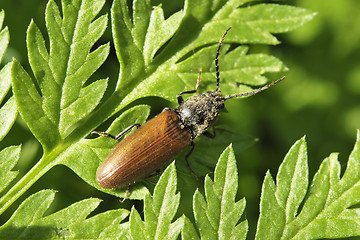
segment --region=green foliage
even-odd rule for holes
[[[176,192],[177,183],[175,165],[171,164],[162,175],[157,184],[154,191],[154,196],[146,195],[144,201],[144,221],[142,221],[138,212],[133,206],[130,216],[130,232],[132,239],[176,239],[180,232],[182,225],[180,219],[172,223],[172,221],[177,211],[180,200],[180,194]]]
[[[3,102],[10,89],[11,85],[11,75],[10,71],[11,67],[11,64],[8,64],[0,70],[0,101],[2,105],[0,112],[0,140],[2,140],[10,130],[15,121],[17,114],[17,105],[14,97],[9,98],[4,104]],[[18,161],[21,147],[19,146],[10,146],[0,151],[0,193],[17,175],[17,171],[11,171],[17,162]],[[9,41],[9,32],[7,27],[3,28],[3,23],[5,15],[4,11],[0,11],[0,16],[0,61],[2,60],[5,52],[7,48]]]
[[[50,46],[49,52],[47,51],[44,38],[34,22],[30,23],[27,33],[27,45],[30,64],[40,89],[40,93],[30,77],[22,68],[18,62],[14,61],[12,71],[14,93],[19,106],[19,111],[33,133],[40,142],[46,152],[50,151],[66,137],[68,129],[85,117],[98,105],[106,89],[107,81],[102,79],[84,87],[84,84],[88,79],[104,62],[109,52],[109,45],[104,45],[91,52],[91,48],[104,32],[107,24],[107,16],[104,15],[93,21],[105,1],[87,1],[81,2],[79,1],[63,5],[63,19],[60,15],[59,9],[54,1],[49,1],[46,10],[46,20]]]
[[[8,99],[6,103],[3,103],[3,101],[10,89],[11,85],[11,78],[10,74],[11,64],[8,64],[0,70],[0,101],[3,105],[0,110],[0,140],[2,140],[8,132],[13,124],[16,118],[17,114],[17,107],[15,99],[13,98]],[[9,32],[7,27],[3,28],[3,23],[5,15],[4,11],[0,11],[0,16],[0,63],[3,58],[8,45],[10,36],[9,37]]]
[[[2,140],[10,130],[16,119],[17,115],[17,105],[14,97],[10,97],[5,103],[3,102],[10,89],[11,85],[11,73],[10,75],[11,64],[9,63],[0,70],[0,101],[2,105],[0,109],[0,140]],[[11,171],[19,159],[20,152],[21,146],[10,146],[0,151],[0,192],[4,190],[11,182],[17,175],[17,171]],[[5,52],[7,48],[9,41],[9,32],[7,27],[3,28],[3,24],[5,15],[4,11],[0,11],[0,16],[0,61],[2,60]]]
[[[141,218],[137,210],[133,207],[130,214],[129,222],[119,224],[129,215],[129,211],[122,209],[108,211],[85,219],[101,202],[97,199],[86,199],[50,215],[44,216],[45,212],[53,201],[56,193],[51,190],[44,190],[32,195],[21,204],[11,217],[0,229],[0,238],[23,239],[39,239],[60,238],[64,237],[92,239],[103,238],[117,238],[121,236],[131,236],[131,239],[176,239],[182,229],[183,239],[196,238],[197,234],[194,227],[187,217],[183,216],[174,221],[173,220],[178,208],[180,200],[180,193],[176,193],[177,183],[176,171],[174,162],[164,171],[155,188],[154,195],[146,194],[144,202],[144,222]],[[234,154],[230,145],[221,156],[215,170],[215,178],[214,182],[207,176],[205,181],[206,199],[197,191],[194,195],[194,211],[196,218],[196,225],[200,231],[201,237],[209,239],[229,239],[230,235],[234,239],[245,238],[247,230],[247,221],[237,224],[245,207],[245,200],[234,202],[237,190],[236,185],[238,179]],[[218,226],[217,230],[207,225],[211,222],[211,226]],[[207,205],[207,210],[200,209]]]
[[[12,217],[0,228],[0,237],[16,239],[81,238],[91,239],[104,238],[159,239],[176,239],[180,232],[183,239],[200,239],[199,232],[202,239],[245,239],[248,231],[248,224],[246,220],[239,222],[245,207],[245,199],[235,201],[237,190],[238,173],[233,149],[229,146],[221,155],[217,164],[213,180],[207,175],[205,179],[205,197],[198,191],[194,192],[193,207],[195,219],[195,225],[191,223],[187,217],[183,216],[174,221],[174,217],[179,205],[180,193],[176,193],[177,181],[175,166],[173,163],[165,170],[155,188],[154,195],[146,194],[144,204],[144,221],[138,212],[133,206],[128,222],[121,222],[129,215],[129,211],[122,209],[107,211],[86,219],[90,212],[94,210],[100,202],[98,199],[89,199],[81,201],[48,216],[43,215],[54,199],[55,193],[51,190],[43,190],[27,198],[14,213]],[[297,141],[289,151],[279,169],[277,176],[277,186],[268,172],[264,180],[256,239],[299,239],[340,238],[360,235],[358,223],[359,222],[358,209],[352,207],[359,202],[358,169],[360,158],[360,132],[358,132],[357,140],[348,162],[347,169],[340,180],[340,167],[336,154],[332,154],[323,161],[308,191],[308,178],[306,142],[304,138]]]
[[[0,238],[5,239],[60,239],[64,237],[79,238],[77,237],[86,238],[88,237],[93,239],[101,237],[102,231],[106,232],[106,228],[110,228],[112,224],[117,224],[128,215],[128,211],[123,209],[106,212],[87,219],[86,218],[100,203],[100,199],[87,199],[76,203],[62,210],[47,216],[43,216],[45,212],[53,201],[56,193],[52,190],[44,190],[32,195],[23,202],[14,213],[10,219],[0,228]]]
[[[355,236],[359,236],[359,210],[356,206],[359,202],[359,195],[360,191],[359,187],[360,139],[360,132],[358,131],[356,144],[349,158],[346,170],[340,179],[340,164],[337,158],[338,154],[334,153],[323,161],[310,186],[308,186],[308,173],[306,143],[304,139],[297,141],[289,151],[279,169],[276,186],[270,174],[267,172],[264,182],[260,207],[260,214],[256,239],[308,239],[331,238],[341,238]],[[299,207],[302,202],[303,204],[302,208]]]
[[[0,167],[1,171],[0,172],[0,191],[1,191],[6,187],[7,187],[10,182],[17,176],[17,172],[15,171],[11,171],[17,162],[18,162],[21,148],[21,146],[11,146],[4,149],[0,152],[0,160],[1,158]]]
[[[133,101],[149,97],[160,97],[174,103],[179,92],[193,89],[202,68],[202,78],[201,91],[213,90],[215,85],[215,66],[213,62],[219,38],[228,27],[233,26],[224,42],[220,57],[221,77],[221,89],[224,94],[236,94],[264,84],[268,81],[264,74],[283,71],[287,69],[280,60],[265,53],[253,51],[249,44],[274,45],[280,42],[273,34],[288,32],[301,26],[313,18],[313,12],[301,8],[276,4],[264,4],[250,1],[230,0],[209,1],[197,0],[186,0],[184,9],[167,16],[161,5],[153,7],[149,1],[134,0],[131,7],[126,0],[115,0],[111,7],[111,26],[115,50],[119,65],[119,74],[116,86],[109,84],[108,76],[93,76],[109,56],[110,44],[97,44],[107,29],[108,14],[98,16],[104,5],[105,0],[62,0],[61,10],[54,1],[50,0],[47,5],[45,15],[46,35],[32,20],[28,28],[26,42],[31,73],[17,59],[9,63],[0,70],[0,100],[4,101],[0,110],[0,139],[4,138],[10,130],[19,112],[25,123],[43,148],[43,155],[36,165],[14,184],[17,172],[12,170],[20,157],[21,146],[10,146],[0,151],[0,190],[2,194],[0,201],[0,213],[4,212],[42,176],[56,165],[63,165],[72,170],[89,185],[101,191],[120,197],[124,197],[125,189],[105,190],[100,188],[95,179],[96,169],[117,142],[107,138],[85,139],[90,132],[109,119],[113,122],[106,132],[116,134],[131,124],[145,122],[150,114],[150,107]],[[181,199],[177,189],[177,181],[190,182],[184,162],[177,164],[179,177],[176,176],[175,164],[171,164],[161,176],[152,195],[144,185],[149,185],[147,180],[136,184],[131,190],[130,199],[144,199],[143,213],[134,207],[130,211],[123,209],[110,210],[88,217],[98,205],[100,200],[92,198],[81,201],[49,215],[45,214],[55,197],[54,190],[42,190],[25,199],[7,222],[0,227],[0,238],[30,239],[67,238],[88,238],[176,239],[180,234],[183,239],[245,239],[248,234],[248,221],[241,218],[245,208],[245,199],[238,200],[238,175],[234,153],[231,147],[226,148],[216,164],[216,157],[232,141],[237,150],[243,149],[252,144],[255,139],[223,131],[217,139],[209,141],[199,140],[191,164],[194,170],[201,176],[205,175],[204,192],[200,189],[186,194],[193,196],[193,219],[181,210]],[[324,160],[310,187],[305,139],[299,140],[290,150],[280,168],[275,183],[270,174],[266,174],[263,186],[256,239],[294,239],[350,237],[359,235],[357,197],[359,149],[360,134],[343,176],[340,180],[340,165],[335,154]],[[0,60],[4,56],[9,40],[8,28],[3,28],[0,33]],[[4,12],[0,12],[0,30],[4,20]],[[207,174],[213,171],[215,165],[214,181]],[[9,93],[12,84],[14,96]]]
[[[245,208],[245,198],[235,203],[235,197],[237,192],[238,178],[236,162],[234,154],[230,145],[223,153],[220,157],[214,175],[214,180],[213,182],[209,176],[206,176],[204,185],[206,200],[201,193],[197,190],[194,195],[193,205],[195,218],[200,234],[202,239],[245,239],[248,228],[247,220],[237,224]]]
[[[191,89],[198,74],[198,69],[203,68],[204,80],[214,73],[214,66],[210,63],[210,51],[215,52],[216,44],[221,34],[215,29],[225,29],[230,25],[238,29],[227,36],[226,41],[238,43],[253,43],[274,44],[278,41],[272,34],[274,26],[269,27],[270,21],[280,24],[278,32],[284,31],[286,23],[293,28],[301,25],[313,15],[309,12],[279,5],[269,5],[269,8],[277,12],[276,20],[269,19],[269,14],[261,15],[264,5],[254,6],[254,13],[258,14],[259,18],[255,18],[249,13],[244,15],[244,19],[239,23],[238,18],[245,9],[237,7],[244,3],[233,1],[223,3],[219,2],[201,9],[193,1],[187,2],[183,13],[179,12],[165,20],[160,6],[153,9],[146,1],[133,1],[133,21],[130,17],[126,1],[114,1],[111,11],[114,42],[117,55],[120,65],[120,73],[117,87],[113,93],[97,110],[93,111],[99,103],[106,89],[107,80],[88,81],[90,77],[104,61],[109,51],[109,45],[105,44],[92,50],[94,44],[104,32],[107,24],[107,15],[96,18],[105,1],[75,1],[62,3],[63,17],[54,1],[49,1],[46,8],[46,26],[49,38],[49,52],[47,49],[43,35],[32,20],[27,31],[27,45],[30,65],[36,79],[35,84],[29,75],[15,59],[12,64],[11,69],[14,91],[20,114],[44,149],[44,155],[37,165],[22,178],[3,198],[3,202],[11,203],[34,182],[55,165],[62,164],[69,167],[90,184],[99,188],[94,180],[97,166],[115,143],[110,140],[99,140],[108,142],[108,146],[96,151],[97,146],[91,147],[88,143],[96,140],[80,140],[102,122],[118,112],[124,112],[124,107],[136,99],[148,96],[158,96],[172,101],[177,93],[185,89]],[[244,81],[253,85],[265,84],[266,79],[260,75],[266,72],[280,71],[284,69],[283,63],[273,57],[260,54],[245,55],[248,50],[243,47],[238,47],[223,57],[227,67],[222,71],[224,75],[223,89],[233,90],[229,94],[239,92],[233,85],[233,80],[238,79],[239,71],[243,73]],[[144,122],[148,114],[133,113],[133,117],[121,122],[121,127],[137,122]],[[201,25],[190,24],[189,19],[198,18]],[[160,25],[163,32],[154,35],[154,29]],[[203,47],[198,54],[187,55],[199,47]],[[110,192],[119,196],[125,194],[123,190]],[[135,190],[131,198],[141,198],[145,195],[138,195]],[[248,29],[247,33],[240,31],[240,35],[236,34],[244,26]],[[244,55],[244,60],[239,60],[238,55]],[[293,11],[300,12],[289,18]],[[190,64],[197,67],[185,67]],[[89,167],[85,171],[83,164]],[[141,192],[145,193],[146,189],[142,188]],[[162,45],[171,38],[165,46]],[[255,23],[255,27],[248,27]]]

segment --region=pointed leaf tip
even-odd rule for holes
[[[216,166],[213,182],[208,175],[205,179],[205,198],[197,189],[194,195],[193,204],[194,216],[202,239],[207,239],[216,237],[226,239],[238,239],[244,236],[244,231],[248,232],[243,228],[247,229],[247,224],[243,222],[239,223],[242,214],[245,206],[245,200],[235,201],[235,198],[237,193],[238,179],[236,163],[235,157],[230,144],[223,152],[220,157]],[[240,231],[233,231],[234,228]],[[242,224],[242,228],[238,226]]]

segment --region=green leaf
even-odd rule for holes
[[[53,0],[47,3],[45,20],[49,39],[49,47],[47,48],[45,39],[39,29],[32,20],[27,30],[27,43],[29,62],[35,77],[34,81],[15,59],[10,67],[14,94],[16,99],[16,104],[10,99],[12,110],[17,105],[22,118],[43,147],[44,154],[37,164],[18,181],[0,200],[0,212],[2,212],[9,206],[35,182],[52,167],[61,162],[59,156],[74,143],[84,137],[88,132],[69,137],[73,130],[77,129],[80,120],[86,119],[99,103],[106,89],[107,80],[89,81],[89,77],[96,71],[105,60],[109,51],[109,43],[93,49],[95,43],[105,31],[107,23],[107,14],[95,19],[106,1],[100,0],[96,1],[86,0],[64,0],[62,6],[62,17],[59,9]],[[16,115],[8,113],[9,123],[11,118],[15,119]]]
[[[0,74],[0,102],[2,102],[10,89],[11,85],[11,71],[12,63],[9,63],[1,69]],[[1,45],[0,48],[2,47]]]
[[[186,216],[182,216],[183,221],[184,221],[182,230],[181,235],[182,239],[187,240],[198,240],[200,239],[196,230],[194,226],[191,222]]]
[[[306,191],[308,187],[308,172],[306,146],[305,139],[299,140],[290,150],[280,168],[277,177],[277,187],[268,172],[264,181],[260,206],[260,214],[256,238],[261,239],[307,239],[330,238],[344,238],[360,235],[359,217],[357,205],[359,203],[360,187],[359,188],[360,178],[358,172],[360,160],[360,132],[358,131],[356,144],[350,156],[347,167],[342,178],[340,178],[340,164],[337,158],[337,154],[332,154],[323,161],[311,184],[306,198]],[[303,204],[302,210],[299,208]]]
[[[55,196],[55,192],[51,190],[42,190],[32,195],[23,202],[14,213],[10,219],[6,223],[0,227],[0,239],[49,239],[65,237],[69,236],[68,226],[71,224],[75,224],[82,221],[97,207],[100,202],[98,199],[89,199],[81,201],[55,213],[44,217],[43,215],[53,201]]]
[[[10,62],[3,67],[0,71],[0,102],[2,105],[0,109],[0,140],[1,142],[8,133],[13,125],[17,117],[17,106],[14,96],[10,97],[4,104],[3,101],[6,97],[11,87],[11,69],[14,62]],[[21,146],[10,146],[5,148],[0,151],[0,191],[1,193],[13,180],[17,175],[19,173],[16,171],[11,171],[17,163],[19,159],[21,148]],[[7,28],[2,29],[5,15],[4,11],[0,11],[0,16],[0,61],[1,61],[7,48],[9,41],[9,32]]]
[[[279,169],[277,177],[277,185],[276,196],[281,206],[285,208],[286,222],[290,222],[294,220],[298,209],[302,201],[306,194],[308,186],[308,176],[307,153],[306,145],[304,138],[295,144],[294,145],[286,156]]]
[[[0,193],[12,182],[12,180],[16,177],[18,173],[17,171],[11,171],[18,161],[20,156],[21,146],[11,146],[7,147],[0,151]],[[15,121],[17,116],[17,105],[14,97],[10,97],[0,108],[0,142],[7,134],[9,132]],[[12,62],[7,64],[1,69],[0,74],[0,104],[4,100],[9,91],[11,87],[11,72]],[[7,28],[2,29],[5,15],[5,11],[1,11],[0,14],[0,63],[8,46],[9,40],[9,32]]]
[[[270,239],[279,239],[281,236],[286,224],[292,222],[298,213],[298,209],[305,196],[308,186],[308,176],[307,155],[305,138],[303,138],[295,143],[289,151],[279,169],[277,177],[277,187],[274,183],[269,172],[266,175],[263,186],[260,207],[260,215],[258,223],[258,230],[256,236],[257,239],[269,238]]]
[[[237,202],[236,203],[235,198],[237,192],[238,180],[237,170],[235,157],[231,145],[221,155],[215,170],[214,181],[211,180],[209,176],[206,176],[205,181],[205,197],[197,190],[194,195],[193,206],[196,223],[202,239],[245,239],[247,232],[247,222],[238,223],[245,207],[245,198]]]
[[[279,41],[270,33],[286,32],[299,27],[313,18],[314,14],[311,12],[300,8],[273,4],[255,4],[249,7],[238,7],[250,1],[238,1],[234,0],[226,2],[222,8],[214,15],[213,20],[206,24],[205,25],[199,37],[198,41],[205,41],[208,43],[216,42],[218,38],[214,33],[219,29],[225,29],[230,26],[237,30],[236,34],[230,33],[226,40],[230,42],[245,43],[279,44]]]
[[[124,209],[120,209],[116,210],[113,210],[102,213],[88,219],[81,221],[75,223],[70,226],[69,231],[73,234],[69,237],[77,239],[92,239],[113,238],[117,238],[119,234],[119,230],[120,222],[129,215],[129,211]]]
[[[161,8],[157,7],[152,10],[151,16],[149,16],[149,6],[141,8],[149,19],[141,22],[143,27],[144,22],[149,24],[148,33],[140,36],[150,40],[145,40],[144,48],[139,47],[139,35],[132,34],[137,26],[132,23],[125,1],[121,0],[116,0],[112,7],[113,31],[115,46],[121,69],[117,89],[126,90],[121,92],[122,102],[113,109],[116,112],[137,98],[155,95],[171,101],[175,101],[175,97],[180,91],[194,89],[200,67],[203,71],[202,84],[207,85],[208,80],[213,86],[215,82],[214,74],[215,70],[213,63],[216,52],[216,46],[222,34],[230,25],[234,28],[226,35],[225,42],[244,44],[260,43],[265,44],[278,44],[277,39],[271,35],[275,28],[282,32],[298,27],[310,20],[314,15],[310,12],[294,7],[282,8],[272,4],[261,6],[255,5],[241,8],[247,1],[224,1],[213,3],[192,0],[186,1],[184,13],[177,12],[164,21]],[[232,50],[222,58],[226,59],[229,54],[228,61],[220,62],[225,71],[222,82],[230,84],[224,87],[227,94],[239,93],[239,89],[232,87],[234,82],[256,85],[263,85],[267,79],[261,75],[267,72],[276,72],[286,70],[283,64],[275,58],[262,54],[254,54],[247,58],[242,46],[238,50]],[[259,17],[264,13],[264,19],[255,19],[251,14],[247,14],[240,22],[239,18],[240,9],[253,9]],[[158,32],[152,33],[152,24],[158,25],[165,24],[169,29],[164,36]],[[201,51],[207,48],[210,54],[203,56]],[[283,22],[279,26],[270,28],[271,23],[276,26],[275,22]],[[151,50],[146,46],[151,40]],[[272,16],[269,8],[275,12]],[[137,10],[133,5],[134,15]],[[174,29],[178,30],[172,37]],[[158,27],[162,31],[166,27]],[[197,18],[197,24],[192,20]],[[295,18],[292,13],[296,11]],[[185,60],[187,65],[182,65]],[[196,56],[201,56],[199,60]]]
[[[1,107],[0,112],[0,141],[4,138],[11,128],[15,121],[17,116],[18,111],[17,110],[17,105],[14,97],[12,97]],[[0,102],[3,101],[3,100],[10,89],[11,85],[11,71],[12,63],[8,63],[5,67],[1,69],[0,74]],[[0,48],[3,47],[0,44]]]
[[[143,50],[145,65],[148,65],[152,60],[155,54],[160,48],[163,44],[167,42],[173,35],[179,26],[180,22],[182,18],[182,12],[180,11],[174,14],[165,20],[164,17],[163,11],[161,7],[155,7],[152,12],[148,29],[145,39],[144,50]]]
[[[42,99],[28,74],[15,59],[12,66],[13,88],[14,94],[16,98],[18,109],[24,121],[28,122],[30,130],[32,131],[34,135],[46,149],[55,145],[59,141],[60,137],[58,132],[54,130],[56,127],[46,115],[46,113],[42,107]]]
[[[142,49],[144,46],[145,38],[149,24],[152,10],[151,1],[149,0],[134,0],[133,3],[133,18],[134,26],[137,26],[132,28],[132,35],[134,39],[134,42],[137,47],[137,48]],[[125,20],[127,21],[131,20],[129,18]]]
[[[213,63],[219,39],[229,26],[234,26],[225,39],[220,58],[222,73],[221,88],[225,94],[238,93],[250,88],[243,88],[242,84],[263,85],[267,80],[263,74],[287,69],[278,59],[264,54],[248,54],[249,46],[235,46],[242,44],[277,44],[277,40],[272,34],[277,27],[270,28],[272,21],[266,7],[255,8],[259,5],[250,1],[228,0],[209,1],[199,0],[187,0],[183,10],[165,18],[161,6],[155,7],[151,6],[151,1],[134,0],[130,10],[126,0],[114,0],[111,9],[111,21],[114,45],[119,64],[119,76],[116,88],[108,91],[109,97],[98,107],[107,87],[106,75],[100,80],[89,79],[104,62],[109,53],[110,45],[106,44],[97,47],[96,43],[103,34],[107,26],[107,15],[97,17],[106,1],[102,0],[61,0],[61,10],[53,0],[48,1],[45,18],[46,28],[44,35],[32,20],[27,31],[27,45],[29,62],[33,73],[27,73],[16,59],[4,72],[5,76],[11,72],[14,93],[19,112],[33,134],[42,145],[44,154],[37,164],[18,181],[0,200],[0,214],[4,211],[34,183],[55,165],[62,164],[70,168],[89,184],[102,191],[121,197],[125,194],[125,189],[111,190],[103,190],[95,180],[96,170],[106,156],[117,143],[111,139],[101,137],[94,139],[83,139],[92,131],[100,126],[106,120],[116,118],[109,130],[112,134],[117,133],[134,123],[143,123],[149,114],[149,108],[142,106],[132,109],[130,103],[147,96],[157,96],[175,102],[177,94],[183,90],[193,90],[201,67],[203,71],[203,80],[199,90],[213,89],[215,82],[215,67]],[[296,8],[283,9],[269,5],[276,13],[283,12],[272,22],[284,22],[278,26],[278,31],[284,32],[293,12],[298,13],[292,20],[292,26],[297,27],[312,18],[312,12],[302,12]],[[178,234],[185,221],[180,219],[171,223],[175,209],[171,208],[163,218],[170,222],[165,223],[159,222],[158,236],[166,238],[173,233]],[[144,198],[149,202],[148,191],[141,182],[133,187],[129,198],[135,199]],[[112,229],[118,229],[124,237],[134,226],[119,224],[103,231],[97,232],[98,236],[113,236]],[[212,170],[215,163],[210,161],[202,166],[208,159],[194,156],[200,160],[194,164],[201,174],[205,174]],[[260,21],[249,15],[239,22],[237,12],[246,8],[265,16]],[[253,143],[252,139],[233,138],[243,147]],[[246,224],[240,223],[234,230],[234,234],[246,233]],[[148,209],[143,222],[149,225],[152,210]],[[133,221],[140,221],[134,210],[132,215]],[[160,211],[156,198],[153,206]],[[219,147],[213,147],[209,152],[219,151]],[[218,145],[218,139],[208,146]],[[155,193],[154,197],[158,195],[162,197],[162,193]],[[14,119],[16,115],[6,114]],[[221,144],[228,144],[229,138]],[[11,104],[13,110],[16,104]]]
[[[0,140],[2,140],[9,131],[16,119],[17,115],[17,105],[14,97],[11,97],[0,110]]]
[[[140,215],[134,207],[134,205],[131,210],[130,219],[129,221],[131,226],[130,227],[130,231],[132,239],[146,239],[147,234],[146,233],[146,229],[145,224],[142,220]]]
[[[126,222],[122,224],[112,224],[104,229],[105,230],[101,233],[100,238],[105,239],[115,239],[113,238],[121,239],[125,239],[132,240],[130,235],[129,222],[128,220],[127,222]]]
[[[59,9],[54,1],[50,0],[47,5],[46,12],[46,26],[48,31],[50,47],[48,51],[42,34],[34,22],[30,23],[27,33],[27,45],[30,64],[36,79],[37,87],[27,73],[15,62],[12,70],[14,91],[19,107],[19,111],[31,130],[46,150],[50,150],[68,135],[68,129],[85,117],[98,105],[106,88],[106,80],[97,81],[84,88],[84,85],[92,74],[96,71],[105,60],[109,52],[109,45],[103,45],[92,51],[92,47],[105,31],[107,23],[107,16],[103,15],[95,20],[94,19],[99,12],[105,1],[64,1],[63,8],[63,17],[61,17]]]
[[[287,32],[297,28],[301,26],[311,20],[315,15],[314,13],[308,10],[302,8],[290,6],[274,4],[258,4],[251,8],[240,8],[233,13],[231,17],[237,18],[239,22],[246,21],[253,28],[258,29],[262,31],[268,31],[272,33],[278,33]]]
[[[174,222],[172,222],[179,205],[180,197],[180,193],[176,194],[177,183],[175,166],[173,162],[171,165],[169,165],[160,178],[155,188],[153,197],[146,194],[144,204],[144,222],[135,208],[132,208],[130,216],[130,231],[132,239],[177,239],[178,236],[182,227],[182,221],[179,219]]]
[[[230,95],[234,93],[246,92],[251,91],[251,88],[243,85],[243,84],[252,85],[256,85],[265,84],[267,81],[266,77],[261,75],[267,72],[276,72],[288,70],[281,61],[274,57],[263,54],[255,54],[247,55],[248,47],[240,46],[225,54],[220,55],[221,69],[221,90],[224,95]],[[199,62],[203,63],[201,68],[203,69],[202,76],[203,79],[215,79],[215,66],[213,62],[208,62],[208,59],[213,59],[217,46],[213,46],[209,47],[205,47],[190,57],[178,64],[178,76],[186,83],[190,85],[193,83],[196,76],[194,73],[198,74],[199,68],[194,62]],[[216,88],[216,81],[207,83],[206,90],[211,91]],[[224,53],[229,49],[225,45],[220,53]],[[209,70],[204,72],[204,68]],[[237,78],[233,78],[236,74]]]
[[[8,45],[9,41],[9,31],[7,27],[6,26],[3,30],[2,27],[5,16],[5,12],[3,11],[4,10],[0,11],[0,46],[0,63],[2,60]],[[1,89],[2,91],[2,88]]]
[[[0,151],[0,192],[17,176],[18,172],[16,171],[11,171],[14,166],[15,166],[19,159],[20,154],[21,146],[10,146]]]
[[[5,137],[14,123],[17,116],[17,106],[14,98],[10,98],[0,109],[0,141]],[[8,63],[7,65],[3,67],[0,71],[0,104],[3,101],[10,89],[11,85],[11,69],[12,63]],[[5,17],[5,12],[1,10],[0,15],[0,62],[2,61],[3,57],[8,46],[10,36],[9,35],[9,31],[7,27],[2,29],[3,22]]]
[[[120,75],[117,90],[120,90],[119,85],[122,84],[122,90],[129,91],[128,86],[136,84],[133,79],[139,76],[143,77],[144,67],[144,61],[141,50],[140,50],[145,40],[145,29],[147,29],[150,15],[151,7],[147,0],[141,7],[137,7],[140,5],[139,1],[134,1],[133,14],[135,16],[141,16],[142,21],[134,20],[134,24],[139,25],[139,30],[133,25],[129,15],[127,3],[125,0],[114,0],[111,10],[112,28],[115,49],[120,66]],[[134,32],[134,37],[137,39],[133,39],[132,32]],[[142,31],[140,35],[140,30]]]
[[[274,182],[269,172],[267,172],[263,183],[261,196],[260,203],[260,215],[258,221],[256,236],[255,239],[281,239],[282,232],[285,226],[286,218],[284,210],[282,206],[281,207],[276,198],[275,191],[276,193],[276,187]]]
[[[26,235],[26,231],[31,231],[30,225],[34,222],[38,221],[43,215],[50,205],[53,200],[55,195],[54,191],[49,190],[45,190],[37,193],[31,196],[24,201],[14,213],[10,219],[0,228],[0,234],[1,238],[15,239],[24,238]],[[48,235],[46,234],[50,234],[50,230],[45,227],[42,233]]]
[[[107,80],[99,80],[81,89],[78,100],[77,99],[68,106],[61,110],[61,115],[65,117],[60,119],[60,132],[66,133],[68,129],[81,119],[88,115],[100,101],[106,89],[107,85]]]

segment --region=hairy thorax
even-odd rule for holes
[[[183,102],[176,108],[174,110],[178,115],[180,120],[184,127],[190,130],[192,135],[193,139],[207,130],[212,124],[216,119],[219,114],[220,110],[224,108],[224,104],[225,100],[220,92],[213,91],[198,95],[193,96],[189,98]]]

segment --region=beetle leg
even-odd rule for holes
[[[126,191],[124,198],[121,200],[119,201],[122,203],[126,200],[130,193],[131,185],[129,185]]]
[[[195,143],[193,142],[191,142],[191,147],[192,147],[190,151],[186,154],[185,159],[188,167],[190,171],[195,177],[198,181],[198,177],[194,171],[191,167],[188,160],[189,156],[191,155],[194,149],[195,145]]]
[[[115,137],[115,140],[118,140],[124,135],[128,132],[134,127],[136,126],[138,129],[141,125],[137,123],[136,123],[134,124],[133,124],[124,130]]]
[[[127,199],[130,194],[131,186],[133,185],[129,185],[126,191],[124,198],[121,200],[119,201],[122,203]],[[158,169],[155,174],[152,174],[145,178],[149,178],[160,175],[161,171],[162,170]]]
[[[96,134],[102,136],[110,137],[111,138],[115,139],[115,136],[114,136],[110,134],[105,132],[93,131],[92,130],[91,135]]]
[[[213,127],[212,126],[213,133],[212,133],[208,131],[204,132],[203,135],[210,138],[215,138],[216,134],[215,128]]]
[[[151,174],[146,177],[146,179],[149,178],[156,177],[154,176],[159,176],[161,174],[161,170],[159,169],[157,169],[156,172]]]
[[[201,79],[201,74],[202,70],[200,67],[199,73],[198,80],[197,78],[197,83],[195,89],[195,90],[186,91],[182,92],[181,93],[177,95],[177,100],[179,105],[184,101],[182,97],[183,94],[189,94],[197,92]]]
[[[95,131],[91,132],[91,134],[97,134],[99,135],[113,138],[114,140],[118,140],[124,135],[128,132],[134,127],[136,126],[138,129],[141,125],[137,123],[135,124],[133,124],[124,130],[116,136],[114,136],[110,134],[105,132],[101,132]]]

